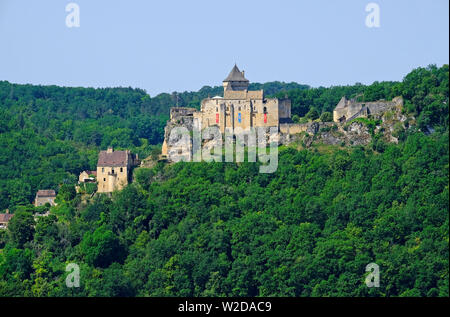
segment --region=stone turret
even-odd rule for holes
[[[224,94],[225,99],[225,92],[228,91],[243,91],[248,90],[249,82],[244,76],[244,71],[240,71],[236,64],[235,64],[228,76],[223,80]]]

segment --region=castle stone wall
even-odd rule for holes
[[[403,99],[400,97],[396,97],[391,100],[393,101],[385,101],[383,100],[371,102],[357,102],[353,100],[348,100],[343,97],[336,107],[333,112],[333,122],[344,122],[355,118],[364,116],[377,114],[382,113],[388,110],[398,106],[403,106]]]

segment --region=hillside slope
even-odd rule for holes
[[[276,93],[290,95],[296,116],[309,120],[330,110],[335,99],[344,95],[354,97],[362,93],[365,100],[389,99],[400,94],[405,100],[404,115],[415,117],[415,128],[398,130],[398,145],[374,136],[368,143],[352,146],[313,144],[307,149],[286,146],[280,147],[278,170],[271,174],[258,174],[258,163],[155,163],[135,170],[134,183],[110,195],[78,195],[73,185],[79,171],[94,168],[99,148],[110,145],[127,148],[146,156],[157,151],[166,117],[163,110],[175,101],[168,94],[151,98],[141,90],[43,87],[0,83],[0,209],[9,208],[14,213],[7,230],[0,230],[0,296],[449,296],[449,232],[448,65],[414,69],[402,82],[325,88],[303,87]],[[49,217],[33,217],[43,209],[29,205],[36,189],[41,187],[58,189],[57,206],[51,208]],[[82,275],[80,288],[66,288],[66,263],[78,263]],[[364,282],[368,263],[378,263],[381,273],[380,288],[368,288]],[[193,104],[204,91],[190,96]],[[371,128],[372,122],[355,122]]]

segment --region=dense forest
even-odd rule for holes
[[[202,98],[221,94],[221,87],[204,87],[197,92],[161,94],[152,98],[142,90],[127,88],[100,89],[21,85],[0,81],[0,211],[8,208],[14,213],[7,230],[0,230],[0,296],[449,296],[449,207],[448,114],[449,80],[448,65],[431,67],[413,69],[401,82],[378,82],[368,85],[311,88],[305,85],[277,82],[253,85],[252,89],[264,89],[267,95],[291,98],[292,113],[300,119],[332,111],[342,96],[353,97],[367,101],[404,96],[404,111],[416,117],[417,126],[408,127],[400,143],[349,147],[329,146],[299,150],[292,147],[280,147],[278,170],[272,174],[259,174],[257,163],[157,163],[154,167],[134,169],[134,183],[111,196],[98,194],[86,202],[86,197],[76,193],[74,187],[79,171],[95,168],[98,151],[107,147],[127,148],[145,157],[158,151],[170,106],[198,106]],[[33,207],[30,203],[37,189],[51,189],[58,191],[57,207],[52,207],[50,216],[36,218],[32,216],[50,207]],[[380,288],[369,288],[364,284],[367,263],[377,263],[380,267]],[[67,263],[77,263],[81,269],[81,284],[79,288],[66,288]]]
[[[90,88],[66,88],[54,86],[38,86],[13,84],[0,80],[0,167],[0,210],[31,202],[37,189],[50,188],[57,190],[59,185],[65,183],[74,183],[82,170],[94,170],[97,162],[98,150],[112,146],[117,149],[128,149],[142,157],[146,157],[159,149],[164,137],[164,127],[169,117],[169,110],[173,105],[199,107],[201,99],[223,93],[223,87],[204,87],[197,92],[162,94],[152,98],[141,89],[119,88],[96,89]],[[273,94],[283,90],[308,88],[304,85],[274,82],[263,84],[251,84],[251,89],[262,89]]]

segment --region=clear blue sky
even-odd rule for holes
[[[367,84],[377,80],[400,80],[414,68],[431,64],[443,65],[449,63],[449,0],[389,0],[379,1],[347,0],[270,0],[166,0],[162,1],[114,0],[0,0],[0,79],[16,83],[53,84],[67,86],[100,87],[127,86],[143,88],[152,95],[163,92],[199,90],[204,85],[220,85],[236,61],[251,82],[290,81],[317,86],[363,83]],[[365,7],[370,1],[380,5],[380,28],[367,28],[365,24],[366,14]],[[65,7],[71,1],[80,6],[80,28],[67,28]]]

